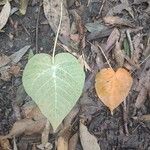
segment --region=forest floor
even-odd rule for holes
[[[56,53],[61,52],[68,51],[76,56],[82,56],[82,62],[85,66],[86,79],[82,95],[73,109],[70,113],[68,118],[64,120],[58,133],[50,132],[47,149],[56,149],[58,146],[56,141],[64,127],[69,124],[69,134],[63,133],[62,137],[67,136],[67,143],[69,146],[68,150],[86,150],[84,143],[92,145],[91,139],[86,143],[81,135],[80,121],[84,122],[85,127],[88,129],[85,138],[89,134],[96,139],[101,150],[150,150],[150,61],[150,0],[68,0],[66,9],[69,14],[69,18],[71,26],[70,31],[70,36],[72,43],[72,49],[68,50],[61,46],[65,43],[59,40],[57,46]],[[29,56],[38,53],[46,53],[52,55],[52,51],[55,39],[55,31],[51,27],[45,16],[42,4],[40,0],[29,0],[25,15],[20,15],[18,11],[13,12],[13,10],[17,9],[19,5],[16,1],[11,1],[11,7],[12,15],[10,15],[5,26],[0,33],[0,136],[8,135],[14,126],[14,130],[12,135],[4,140],[0,140],[0,150],[6,150],[10,149],[19,150],[34,150],[43,149],[39,146],[41,143],[41,138],[42,130],[45,126],[45,121],[41,123],[37,121],[32,128],[28,128],[29,124],[24,120],[30,118],[34,122],[33,113],[32,111],[32,117],[25,111],[31,111],[36,105],[32,103],[32,99],[28,96],[23,88],[22,81],[22,74]],[[113,69],[116,69],[120,67],[124,68],[130,72],[133,79],[132,87],[125,101],[120,104],[114,111],[112,116],[109,110],[101,101],[98,97],[95,90],[95,76],[100,69],[108,67],[107,61],[102,53],[101,48],[102,48]],[[24,52],[16,53],[23,48]],[[0,10],[2,9],[3,5],[1,5]]]

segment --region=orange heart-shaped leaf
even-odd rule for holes
[[[95,88],[98,96],[105,105],[110,109],[111,113],[113,113],[113,110],[117,107],[124,101],[127,96],[130,89],[132,85],[133,80],[129,72],[126,70],[122,68],[119,68],[116,72],[111,68],[103,69],[98,73],[97,72],[96,79]]]

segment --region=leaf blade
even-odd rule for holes
[[[118,107],[125,99],[127,96],[130,89],[132,85],[133,80],[132,79],[131,74],[130,76],[129,72],[122,68],[119,68],[116,72],[111,68],[103,68],[96,76],[96,81],[95,86],[96,92],[103,103],[110,109],[111,113],[112,113],[114,109]]]
[[[28,94],[37,104],[41,110],[43,114],[47,117],[52,124],[54,129],[55,130],[64,118],[69,112],[75,104],[82,92],[85,76],[83,69],[78,62],[78,61],[75,57],[68,53],[60,53],[55,56],[55,62],[56,63],[52,64],[52,58],[47,54],[37,54],[30,59],[24,71],[23,76],[23,82],[25,89]]]

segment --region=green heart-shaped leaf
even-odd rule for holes
[[[84,85],[85,75],[83,68],[75,57],[68,53],[60,53],[55,56],[55,61],[56,62],[52,63],[52,58],[50,55],[46,54],[37,54],[32,57],[27,64],[23,73],[23,84],[26,91],[29,96],[36,102],[39,107],[41,111],[48,119],[51,123],[54,129],[55,130],[65,117],[70,111],[73,107],[80,96]]]

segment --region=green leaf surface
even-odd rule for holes
[[[127,39],[125,38],[123,42],[124,52],[125,50],[126,55],[130,57],[131,56],[130,47]]]
[[[76,103],[80,96],[81,95],[84,84],[85,78],[85,74],[83,68],[75,57],[68,53],[60,53],[55,56],[55,61],[53,65],[52,61],[52,57],[50,55],[46,54],[37,54],[32,57],[28,62],[23,73],[23,84],[25,89],[27,93],[37,104],[41,110],[41,111],[48,119],[51,123],[54,129],[55,130],[65,117],[70,111]]]

